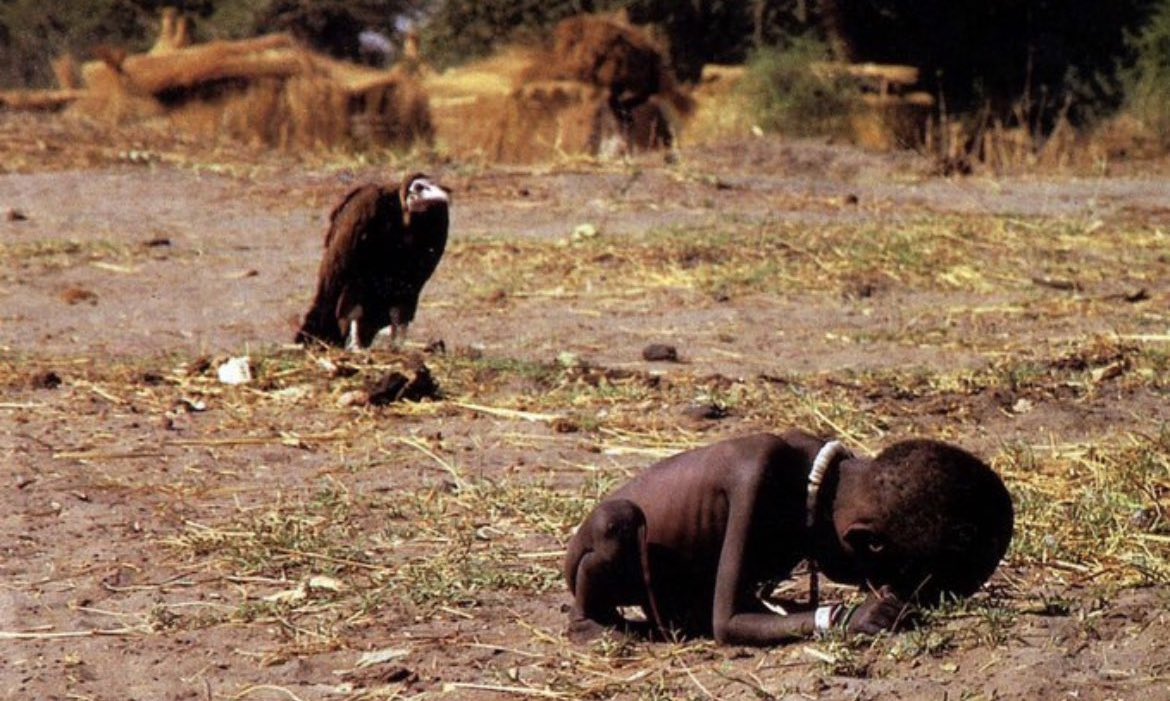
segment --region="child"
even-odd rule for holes
[[[570,541],[563,569],[574,600],[569,633],[575,640],[598,636],[608,626],[631,626],[617,611],[618,606],[641,606],[651,627],[662,634],[712,635],[719,644],[772,645],[836,627],[867,634],[896,628],[908,602],[936,602],[944,595],[970,596],[990,577],[1008,547],[1014,523],[1009,493],[997,475],[979,459],[956,447],[930,440],[910,440],[890,446],[873,459],[854,457],[836,442],[826,443],[804,432],[791,431],[779,436],[760,434],[724,441],[662,460],[600,502]],[[761,584],[786,578],[802,559],[810,561],[812,610],[781,616],[769,613],[756,594]],[[816,569],[833,580],[867,587],[869,597],[853,611],[838,605],[816,605]]]

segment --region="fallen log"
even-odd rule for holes
[[[55,111],[63,109],[79,99],[86,96],[87,91],[79,89],[53,89],[49,90],[20,90],[0,91],[0,108],[15,110],[40,111]]]
[[[155,94],[174,89],[188,88],[199,84],[234,78],[287,77],[305,72],[305,55],[287,35],[273,35],[253,39],[234,41],[216,41],[205,44],[176,49],[161,54],[139,54],[127,56],[119,68],[133,88],[144,93]]]

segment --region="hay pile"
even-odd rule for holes
[[[861,91],[860,109],[856,110],[851,119],[855,142],[861,147],[876,151],[889,151],[908,148],[921,148],[927,141],[927,129],[935,104],[933,95],[913,88],[919,81],[919,69],[911,66],[865,63],[855,64],[818,63],[811,67],[814,73],[829,81],[835,76],[845,75],[856,82]]]
[[[284,147],[408,145],[417,140],[429,141],[433,135],[427,99],[417,80],[404,69],[384,71],[341,62],[310,51],[283,34],[236,41],[218,41],[191,46],[185,19],[170,11],[164,14],[161,35],[149,53],[131,55],[107,49],[98,59],[71,70],[68,60],[54,64],[64,90],[43,92],[46,98],[69,104],[72,111],[113,124],[150,118],[166,118],[182,130],[205,138],[226,135],[243,140]]]
[[[425,84],[432,103],[438,138],[452,154],[475,155],[502,162],[529,162],[579,154],[609,156],[672,146],[682,118],[691,108],[690,100],[676,85],[662,49],[647,32],[616,16],[581,15],[561,22],[554,31],[552,45],[539,49],[513,48],[483,62],[427,78]]]

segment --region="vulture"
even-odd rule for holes
[[[400,344],[416,311],[421,290],[437,266],[447,241],[449,192],[421,173],[406,177],[398,186],[367,184],[350,191],[332,212],[319,271],[316,296],[296,336],[297,344],[323,343],[352,350],[369,347],[378,332],[389,325],[392,344]]]

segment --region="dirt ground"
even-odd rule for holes
[[[153,132],[104,132],[63,119],[0,114],[0,646],[0,698],[21,699],[695,698],[1170,699],[1170,534],[1166,374],[1170,321],[1170,179],[1132,167],[1117,175],[940,178],[916,155],[871,156],[843,146],[759,139],[681,150],[677,162],[567,163],[520,169],[405,158],[381,165],[346,156],[288,156],[229,146],[203,147]],[[794,425],[841,436],[861,451],[913,434],[941,436],[983,454],[1005,475],[1020,514],[1016,544],[988,591],[917,631],[865,643],[829,639],[767,650],[719,649],[706,642],[568,644],[562,636],[568,599],[556,567],[570,528],[596,498],[660,455],[727,436]],[[287,345],[311,297],[327,212],[350,185],[424,168],[454,190],[449,252],[427,289],[404,357],[384,347],[360,356],[305,352]],[[346,400],[362,382],[415,357],[429,365],[443,398],[382,408]],[[220,362],[249,355],[257,380],[231,387],[215,379]],[[657,341],[678,347],[683,363],[644,362],[641,349]]]

